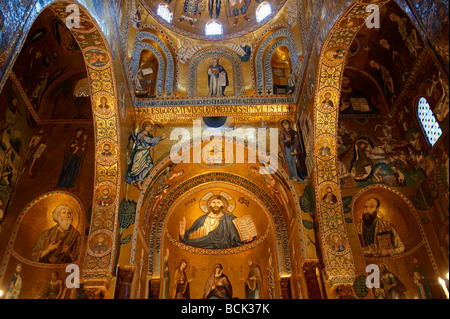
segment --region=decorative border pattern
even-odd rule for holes
[[[80,8],[80,17],[93,23],[93,28],[87,32],[79,32],[75,29],[71,30],[82,51],[85,61],[91,92],[91,102],[93,109],[93,118],[96,148],[95,153],[98,153],[97,146],[105,142],[109,143],[116,150],[120,149],[120,139],[118,125],[118,92],[116,88],[112,58],[108,45],[95,21],[85,8]],[[98,205],[94,198],[91,225],[93,225],[87,241],[89,246],[94,239],[93,232],[101,232],[108,237],[108,242],[115,243],[117,230],[120,186],[120,171],[116,168],[120,166],[120,160],[117,155],[104,161],[101,156],[96,156],[94,186],[94,196],[97,189],[107,181],[111,185],[115,199],[105,206]],[[114,265],[114,260],[116,245],[112,245],[105,255],[94,254],[87,248],[84,260],[83,276],[86,288],[99,286],[107,290]],[[102,49],[108,56],[108,61],[101,67],[91,66],[85,56],[87,51],[93,49]],[[49,7],[64,21],[70,13],[66,12],[67,3],[62,4],[53,4]],[[110,111],[104,115],[95,110],[101,96],[107,97]],[[109,166],[104,166],[106,161]]]
[[[168,99],[145,99],[136,100],[135,105],[136,108],[162,107],[179,106],[204,106],[227,105],[259,105],[282,104],[295,104],[298,99],[294,96],[268,96],[260,97],[250,96],[232,97],[226,96],[224,97],[216,97],[212,98],[204,97],[195,97]]]

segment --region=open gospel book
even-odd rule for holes
[[[369,112],[371,111],[367,100],[366,98],[350,98],[350,101],[354,110],[356,111],[365,112]]]
[[[257,235],[257,233],[255,225],[251,216],[249,215],[242,216],[244,217],[234,219],[233,222],[239,233],[241,240],[242,241],[246,242],[247,241],[249,242],[253,240]]]

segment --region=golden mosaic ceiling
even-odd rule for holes
[[[176,33],[198,39],[212,40],[237,37],[251,32],[263,26],[281,10],[287,0],[273,0],[269,1],[261,0],[169,0],[159,1],[145,0],[141,2],[154,18],[158,20],[161,24],[167,27]],[[213,21],[217,21],[223,26],[223,36],[219,37],[206,35],[205,30],[205,25]],[[271,12],[266,18],[259,22],[257,21],[256,14],[259,7],[270,4]],[[164,9],[158,15],[158,10],[161,6],[166,6],[165,10],[171,14],[171,22],[169,23],[162,18]]]

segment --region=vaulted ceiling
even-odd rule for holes
[[[270,1],[271,10],[267,18],[259,22],[257,21],[256,12],[258,8],[269,1],[257,0],[230,0],[226,1],[216,0],[193,0],[189,1],[181,0],[167,0],[159,2],[148,0],[144,0],[142,3],[150,13],[154,17],[162,24],[177,33],[195,38],[201,39],[214,40],[214,37],[208,37],[205,33],[205,27],[207,23],[214,21],[219,22],[223,27],[224,34],[228,37],[236,37],[253,31],[263,26],[281,10],[286,0],[276,0]],[[172,23],[168,23],[158,15],[158,9],[160,5],[166,5],[173,15]]]
[[[17,85],[22,87],[29,101],[29,107],[33,108],[37,118],[49,120],[82,118],[87,119],[92,117],[89,101],[90,92],[83,55],[75,39],[64,23],[59,19],[51,9],[45,9],[33,25],[28,34],[27,39],[14,67],[13,71],[18,81]]]

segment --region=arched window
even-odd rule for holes
[[[256,20],[258,23],[262,21],[272,13],[272,9],[270,3],[266,2],[264,2],[257,8],[256,13]]]
[[[434,147],[433,146],[442,134],[442,131],[427,101],[423,96],[417,101],[417,115],[422,127],[422,129],[426,136],[430,147]]]
[[[170,10],[167,5],[163,4],[159,4],[157,11],[157,14],[163,19],[169,23],[171,23],[172,19],[172,14]]]
[[[206,35],[222,35],[223,33],[223,29],[222,25],[218,22],[214,20],[209,22],[208,22],[205,27],[205,31]]]

